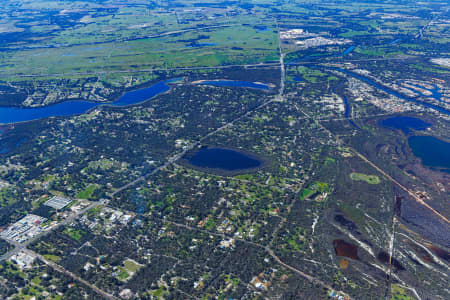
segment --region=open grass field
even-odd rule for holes
[[[2,76],[31,75],[63,74],[67,77],[72,77],[73,73],[90,73],[94,74],[118,71],[138,71],[142,69],[206,66],[268,62],[278,61],[278,47],[277,34],[275,29],[259,31],[250,25],[232,25],[225,27],[209,28],[156,37],[144,38],[122,42],[102,42],[98,44],[88,44],[65,47],[30,49],[5,53],[0,56],[0,62],[2,66]]]
[[[370,184],[379,184],[380,182],[380,180],[378,176],[374,175],[368,175],[360,173],[351,173],[350,176],[351,179],[355,181],[364,181]]]
[[[89,199],[97,188],[98,188],[98,185],[93,184],[86,187],[86,189],[77,194],[77,198],[82,199]]]

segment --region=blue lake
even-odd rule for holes
[[[113,102],[104,104],[86,101],[68,101],[47,106],[34,108],[22,108],[0,107],[0,124],[9,124],[47,118],[57,116],[70,116],[82,114],[98,106],[116,106],[118,107],[137,104],[141,103],[155,96],[167,91],[171,88],[168,84],[166,84],[180,79],[178,78],[159,82],[147,88],[127,92],[117,100]]]
[[[407,134],[412,130],[424,130],[432,126],[432,124],[424,121],[418,118],[406,116],[397,116],[395,117],[391,117],[380,121],[380,125],[390,128],[402,130],[405,134]]]
[[[205,80],[207,81],[203,81],[199,84],[208,85],[218,86],[225,87],[239,87],[250,88],[266,90],[270,90],[270,88],[267,84],[251,82],[247,81],[243,81],[225,80]]]
[[[411,136],[408,140],[409,145],[415,156],[419,157],[424,165],[431,167],[442,168],[445,172],[450,172],[450,143],[444,141],[439,139],[432,136]]]
[[[215,148],[213,147],[209,148],[205,147],[194,153],[192,157],[188,158],[188,162],[194,166],[202,168],[215,169],[226,171],[237,171],[256,168],[261,166],[262,162],[254,157],[241,152],[229,149],[221,148]]]

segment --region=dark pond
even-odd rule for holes
[[[450,172],[450,143],[444,141],[439,139],[432,136],[411,136],[408,140],[409,145],[415,156],[419,157],[424,165],[431,167],[435,167],[444,169],[445,171]]]
[[[143,102],[170,89],[169,83],[178,80],[178,78],[159,82],[149,87],[133,91],[127,92],[117,100],[113,102],[104,104],[86,101],[68,101],[43,107],[33,108],[22,108],[0,107],[0,124],[7,124],[34,120],[57,116],[71,116],[84,113],[95,107],[103,105],[108,106],[124,106],[136,104]]]
[[[270,90],[270,87],[266,84],[253,82],[245,81],[224,80],[205,80],[207,81],[203,81],[199,84],[208,85],[218,86],[229,87],[239,87],[250,88],[266,90]]]
[[[191,165],[202,168],[212,169],[216,169],[224,171],[238,171],[256,168],[262,166],[262,161],[253,156],[234,150],[230,149],[215,147],[203,147],[192,155],[191,157],[187,158],[187,160]]]
[[[432,126],[432,124],[424,121],[418,118],[406,116],[394,116],[396,117],[391,117],[383,120],[378,123],[384,127],[402,130],[405,134],[407,134],[412,130],[424,130]]]
[[[343,240],[338,239],[333,241],[333,245],[335,249],[336,255],[339,256],[347,257],[352,259],[359,260],[358,253],[358,247],[355,245],[347,242]]]
[[[357,225],[353,222],[342,215],[337,214],[333,219],[341,225],[345,227],[353,233],[357,234],[361,234],[358,229]]]
[[[377,259],[381,262],[386,264],[390,264],[389,263],[394,266],[397,270],[405,270],[405,269],[401,264],[399,261],[392,257],[387,253],[383,251],[382,251],[377,255]]]
[[[428,248],[429,248],[439,257],[447,261],[450,261],[450,254],[449,252],[445,250],[432,245],[429,245]]]

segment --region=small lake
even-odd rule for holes
[[[409,145],[414,155],[421,159],[423,164],[429,167],[442,168],[445,172],[450,172],[450,143],[444,141],[432,136],[411,136],[408,140]]]
[[[253,82],[247,81],[224,80],[223,80],[204,80],[206,81],[202,81],[198,84],[207,85],[209,85],[223,87],[238,87],[251,88],[265,90],[270,90],[270,86],[266,84],[262,83]]]
[[[208,169],[214,169],[227,172],[239,171],[257,168],[261,166],[263,162],[254,156],[235,150],[217,147],[203,147],[190,157],[186,158],[188,163],[196,167]]]
[[[133,91],[125,92],[120,98],[113,102],[109,103],[99,103],[87,101],[68,101],[42,107],[28,108],[0,107],[0,124],[8,124],[35,120],[58,116],[72,116],[85,113],[94,108],[100,106],[115,106],[119,107],[137,104],[141,103],[153,97],[163,93],[170,89],[169,83],[179,80],[179,78],[159,82],[149,87]]]
[[[406,116],[398,116],[394,117],[391,117],[383,120],[379,122],[380,125],[384,127],[402,130],[405,134],[407,134],[412,130],[422,131],[432,126],[432,124],[424,121],[418,118]]]

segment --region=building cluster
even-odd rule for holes
[[[353,96],[352,99],[357,102],[362,101],[366,101],[385,111],[394,112],[401,112],[415,110],[419,110],[420,108],[412,102],[408,102],[392,95],[385,93],[384,98],[378,95],[374,95],[374,90],[371,86],[364,82],[360,80],[350,77],[348,77],[347,85],[347,91]]]
[[[313,33],[308,33],[310,32],[303,30],[305,29],[293,29],[289,30],[280,32],[280,38],[283,39],[290,39],[301,38],[317,36],[317,35]]]
[[[435,59],[431,59],[431,62],[442,66],[449,67],[450,67],[450,58],[433,58]]]
[[[5,181],[0,180],[0,189],[4,188],[9,186],[9,183]]]
[[[325,95],[320,98],[319,100],[313,102],[320,104],[321,108],[326,111],[331,111],[340,113],[344,113],[345,111],[345,104],[343,98],[338,95],[333,93],[333,94],[329,95]]]
[[[99,225],[107,232],[112,229],[118,225],[124,226],[135,216],[130,213],[124,213],[123,211],[114,209],[109,207],[104,207],[93,217],[89,217],[85,214],[79,221],[86,226],[91,230],[95,228]]]
[[[13,241],[18,243],[22,243],[38,235],[47,229],[47,226],[42,225],[47,219],[33,214],[29,214],[23,218],[10,226],[0,233],[0,237],[10,241]]]
[[[45,201],[45,205],[53,208],[59,210],[70,204],[73,201],[70,199],[58,196],[55,196],[46,202]]]
[[[250,284],[254,286],[256,289],[263,290],[267,290],[272,284],[272,280],[274,277],[277,270],[273,269],[261,273],[256,276],[254,276],[250,282]]]
[[[18,265],[20,269],[28,269],[32,267],[32,265],[36,258],[36,256],[30,253],[24,251],[20,251],[20,252],[14,255],[9,259],[14,262]]]
[[[333,299],[340,300],[347,300],[351,298],[346,297],[335,291],[330,291],[329,296],[330,297]]]
[[[302,40],[298,41],[296,41],[296,44],[302,46],[302,48],[316,47],[328,45],[341,45],[351,43],[352,41],[348,39],[335,38],[329,39],[331,38],[326,38],[319,36],[320,37],[315,37]]]

